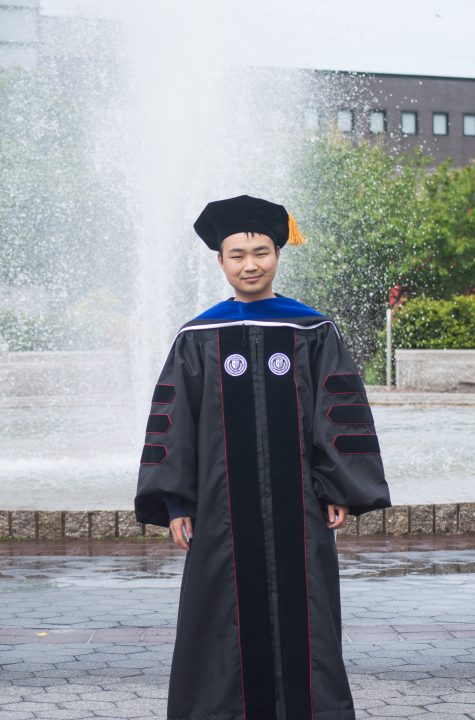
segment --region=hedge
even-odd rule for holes
[[[410,300],[402,307],[396,309],[393,313],[393,347],[404,349],[466,349],[475,348],[475,294],[454,296],[448,300],[438,300],[430,298],[418,297]]]

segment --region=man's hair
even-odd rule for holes
[[[220,241],[219,246],[218,255],[221,255],[222,257],[222,247],[225,237],[224,239]],[[255,234],[260,234],[253,231],[243,231],[246,232],[246,236],[247,235],[251,234],[253,238]],[[273,242],[274,246],[274,250],[276,250],[277,246],[277,242],[276,244],[274,240]]]

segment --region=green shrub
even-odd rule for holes
[[[423,297],[419,297],[409,300],[403,307],[396,310],[393,317],[393,347],[404,349],[468,349],[475,348],[475,294],[454,296],[448,300],[439,300]]]
[[[365,383],[371,385],[386,385],[386,330],[382,331],[379,331],[376,336],[376,350],[370,360],[365,363],[363,375]],[[393,370],[392,377],[394,381],[394,372]]]

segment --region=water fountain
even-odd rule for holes
[[[302,123],[303,74],[298,71],[226,66],[205,51],[190,26],[188,52],[178,57],[173,51],[177,35],[162,23],[162,16],[147,5],[151,17],[140,13],[113,19],[39,15],[36,70],[8,69],[5,96],[12,124],[2,129],[12,143],[22,141],[27,149],[18,166],[24,177],[33,166],[38,175],[27,199],[38,204],[27,221],[15,228],[13,206],[21,184],[9,188],[12,226],[4,258],[11,276],[4,284],[4,309],[14,313],[18,339],[11,332],[9,361],[2,367],[8,391],[2,399],[2,507],[20,509],[131,508],[146,414],[153,386],[170,343],[179,325],[211,304],[232,294],[215,260],[195,234],[191,224],[208,200],[247,192],[282,202],[292,184],[293,160]],[[44,177],[49,179],[49,192],[38,197]],[[26,250],[33,255],[33,268],[25,260]],[[36,165],[31,159],[37,149],[42,151]]]
[[[9,69],[1,90],[10,121],[1,128],[11,147],[16,169],[7,186],[11,209],[2,258],[1,309],[16,312],[17,346],[13,330],[8,337],[11,351],[1,364],[3,382],[0,481],[3,509],[132,509],[139,459],[152,388],[177,327],[208,306],[233,294],[212,255],[196,236],[191,225],[208,200],[248,193],[288,204],[297,180],[294,163],[303,134],[314,131],[315,85],[311,74],[298,69],[245,65],[245,38],[236,30],[236,64],[219,62],[221,17],[186,15],[178,5],[168,4],[166,14],[157,11],[158,4],[143,2],[142,12],[133,11],[123,17],[101,18],[46,15],[46,1],[39,22],[37,70]],[[451,410],[376,407],[374,413],[395,503],[472,500],[468,451],[473,414],[470,408]],[[216,44],[203,42],[205,24],[213,23]],[[439,435],[449,424],[454,429],[443,444]],[[280,272],[285,272],[285,255],[292,250],[284,248]],[[457,490],[448,490],[447,478]]]

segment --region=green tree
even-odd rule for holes
[[[390,156],[382,142],[371,143],[363,139],[356,144],[338,132],[325,136],[313,136],[305,140],[297,170],[297,190],[292,197],[289,207],[309,239],[308,244],[290,250],[283,282],[283,291],[293,294],[334,318],[340,325],[360,369],[376,352],[378,344],[377,332],[384,327],[389,288],[398,283],[408,297],[422,296],[445,298],[471,291],[475,274],[475,162],[461,168],[451,168],[449,159],[429,169],[433,158],[417,148],[413,151]]]
[[[383,325],[389,287],[401,280],[401,272],[414,236],[424,220],[425,206],[419,202],[418,197],[430,159],[419,152],[391,157],[379,143],[372,145],[365,140],[356,146],[337,133],[326,137],[311,137],[305,141],[298,171],[298,190],[292,198],[291,209],[309,240],[308,244],[291,249],[284,281],[284,292],[293,293],[335,319],[339,324],[360,368],[376,348],[376,332]]]
[[[439,164],[434,171],[426,176],[421,195],[419,200],[424,209],[422,216],[424,220],[413,237],[412,252],[408,252],[401,269],[406,289],[409,295],[414,296],[421,293],[436,298],[449,298],[454,294],[467,292],[475,287],[475,161],[458,168],[450,168],[451,159],[449,158]]]

